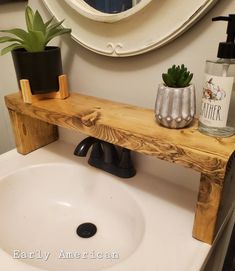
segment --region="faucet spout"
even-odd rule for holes
[[[98,141],[99,140],[93,137],[88,137],[86,138],[79,143],[74,151],[74,155],[81,156],[79,157],[84,157],[86,156],[89,149],[94,143]]]

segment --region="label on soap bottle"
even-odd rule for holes
[[[226,127],[230,102],[231,95],[233,86],[234,78],[232,77],[212,76],[214,75],[205,74],[205,83],[203,89],[202,103],[200,115],[199,119],[201,123],[207,126],[212,127],[216,127],[221,128]]]

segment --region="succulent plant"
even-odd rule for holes
[[[189,86],[191,79],[192,81],[193,75],[193,74],[186,70],[188,69],[182,64],[181,66],[177,65],[179,66],[174,65],[170,68],[168,69],[167,73],[163,73],[162,76],[164,83],[169,87],[180,88]]]
[[[1,56],[15,49],[22,48],[29,52],[35,52],[44,51],[48,42],[57,36],[67,33],[71,32],[71,29],[66,28],[62,28],[61,25],[63,21],[53,23],[55,17],[53,17],[45,23],[38,11],[34,12],[28,5],[25,11],[25,18],[27,27],[27,31],[17,28],[12,29],[8,30],[0,30],[2,32],[10,34],[10,36],[6,36],[0,37],[0,43],[11,42],[12,44],[8,46],[1,50]]]

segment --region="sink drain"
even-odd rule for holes
[[[79,225],[77,229],[77,231],[76,231],[78,236],[84,238],[89,238],[95,235],[97,231],[97,227],[92,223],[84,223],[80,225]]]

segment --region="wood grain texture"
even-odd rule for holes
[[[206,175],[202,174],[201,176],[199,193],[198,194],[198,200],[196,208],[194,225],[193,232],[193,236],[198,239],[207,243],[212,244],[212,243],[223,226],[224,223],[228,218],[231,214],[234,208],[235,204],[235,152],[233,152],[228,161],[226,169],[225,178],[223,179],[216,179]]]
[[[15,138],[16,146],[18,152],[22,154],[27,154],[58,139],[58,132],[56,126],[30,117],[13,111],[9,110],[10,117]]]
[[[198,200],[195,213],[195,217],[193,231],[193,236],[198,239],[209,244],[212,244],[214,237],[216,233],[215,230],[217,218],[218,213],[221,200],[222,189],[223,185],[223,179],[216,179],[213,177],[207,175],[201,174],[200,186],[198,196]]]
[[[5,100],[8,108],[14,111],[63,127],[75,130],[135,151],[155,156],[161,159],[188,167],[194,169],[207,175],[214,176],[219,179],[223,179],[225,174],[226,164],[235,147],[235,137],[225,138],[222,139],[210,137],[202,134],[197,130],[197,120],[189,128],[177,130],[175,129],[168,129],[160,126],[156,123],[153,110],[138,107],[105,100],[79,94],[71,93],[70,97],[64,100],[45,100],[36,102],[31,105],[25,105],[21,99],[19,94],[6,95]]]

